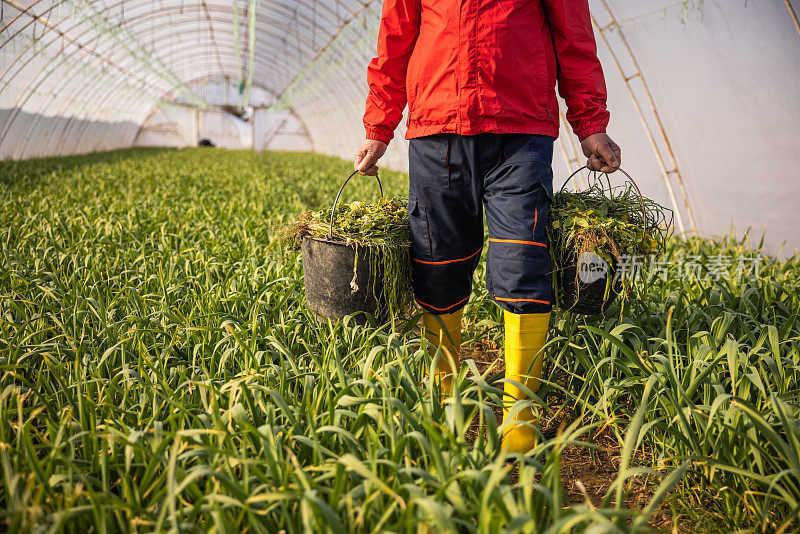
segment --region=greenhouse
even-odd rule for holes
[[[800,135],[800,0],[0,0],[0,531],[447,532],[800,532]],[[541,98],[531,72],[554,77],[544,105],[518,113],[515,98]],[[451,105],[457,118],[441,127]],[[519,431],[525,446],[508,445]]]

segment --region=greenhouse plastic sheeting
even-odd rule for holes
[[[313,151],[349,158],[364,137],[361,121],[366,93],[366,65],[374,54],[382,2],[375,0],[336,0],[332,1],[256,0],[218,1],[2,0],[0,59],[0,158],[19,158],[78,153],[139,145],[189,146],[210,135],[218,146]],[[677,231],[712,235],[749,232],[754,242],[766,231],[768,251],[784,255],[800,249],[794,227],[799,225],[796,159],[800,148],[795,126],[800,116],[800,45],[799,0],[714,0],[679,2],[672,0],[590,0],[599,54],[606,73],[612,121],[608,131],[623,148],[623,165],[637,180],[643,192],[675,210]],[[555,164],[557,186],[582,164],[580,146],[563,123]],[[381,165],[406,170],[407,144],[401,124]]]

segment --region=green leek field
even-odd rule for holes
[[[388,325],[318,322],[305,306],[300,255],[275,235],[303,209],[328,207],[352,163],[313,154],[233,152],[212,149],[136,150],[0,164],[0,529],[15,532],[516,532],[733,532],[799,532],[800,526],[800,256],[783,261],[765,258],[754,272],[759,244],[735,239],[672,241],[666,258],[697,267],[697,276],[685,276],[675,265],[639,284],[622,310],[617,304],[604,320],[555,313],[546,365],[551,380],[538,394],[550,407],[543,416],[544,440],[530,457],[500,455],[497,414],[502,392],[502,364],[492,362],[502,337],[501,313],[484,291],[481,268],[466,312],[465,349],[459,388],[451,404],[443,406],[424,375],[432,357],[420,344],[414,315]],[[359,177],[344,200],[376,200],[379,191],[370,177]],[[406,175],[382,173],[387,195],[407,195]]]

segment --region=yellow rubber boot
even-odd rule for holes
[[[441,346],[442,350],[438,362],[437,367],[432,378],[440,385],[442,392],[450,393],[452,375],[458,374],[461,337],[461,330],[462,308],[455,312],[448,314],[435,315],[428,312],[423,313],[423,335],[425,339],[437,347]]]
[[[524,385],[533,392],[538,391],[542,374],[544,352],[540,352],[546,342],[549,325],[550,313],[526,314],[515,314],[504,310],[505,334],[505,378]],[[537,438],[535,429],[525,424],[511,425],[506,428],[502,438],[502,449],[507,452],[523,453],[527,452],[536,445]],[[509,420],[508,413],[515,401],[526,398],[527,394],[514,384],[504,383],[504,422],[517,421],[536,423],[536,416],[531,408],[526,408],[516,414],[513,420]]]

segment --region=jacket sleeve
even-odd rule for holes
[[[400,121],[407,102],[406,89],[406,73],[409,60],[419,33],[421,0],[384,0],[377,47],[377,56],[368,64],[367,79],[369,90],[363,122],[366,132],[366,138],[389,143]]]
[[[542,0],[552,36],[557,62],[557,77],[559,93],[567,105],[567,119],[575,133],[581,141],[593,133],[605,132],[610,116],[606,108],[607,92],[602,68],[597,56],[597,52],[587,0]]]

